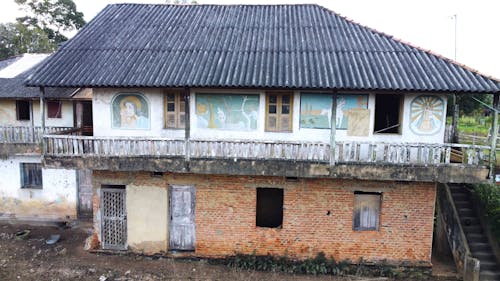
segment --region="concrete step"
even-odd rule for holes
[[[473,209],[471,208],[457,208],[457,211],[459,215],[459,217],[471,217],[475,216],[475,213]]]
[[[473,207],[471,202],[467,200],[456,200],[455,198],[455,204],[456,208],[471,208]]]
[[[469,244],[472,243],[488,243],[488,239],[487,238],[484,234],[474,233],[466,233],[466,236]]]
[[[471,226],[480,225],[480,222],[478,218],[472,216],[470,217],[461,217],[460,219],[463,227],[464,226]]]
[[[497,271],[499,270],[499,266],[496,260],[481,260],[480,263],[480,270],[483,271]]]
[[[491,249],[490,251],[481,251],[471,252],[471,255],[476,258],[480,260],[481,261],[494,261],[496,258],[492,252],[491,253]]]
[[[468,193],[456,192],[458,193],[452,193],[452,196],[454,200],[468,200],[469,198],[469,197]]]
[[[463,229],[466,234],[468,233],[471,234],[475,234],[475,233],[479,234],[483,233],[483,229],[482,229],[481,225],[474,225],[472,226],[463,226]]]
[[[496,271],[481,270],[480,273],[480,280],[483,281],[500,281],[500,273],[498,270]]]
[[[490,247],[489,243],[479,242],[472,242],[470,243],[469,244],[470,250],[474,252],[482,251],[486,251],[490,250],[491,247]]]

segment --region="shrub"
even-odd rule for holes
[[[486,214],[491,229],[495,235],[498,243],[500,243],[500,187],[492,184],[480,184],[474,186],[475,193],[477,194],[482,204]]]

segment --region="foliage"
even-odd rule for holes
[[[459,106],[459,114],[462,115],[485,114],[483,113],[490,111],[486,107],[476,100],[479,100],[488,105],[492,105],[492,95],[482,94],[456,94],[456,101]],[[448,100],[448,106],[447,111],[449,116],[453,116],[452,99],[452,95],[449,95]]]
[[[342,275],[377,276],[395,278],[403,278],[407,277],[418,278],[422,277],[429,273],[421,268],[409,266],[407,267],[400,267],[387,264],[385,260],[377,264],[369,264],[361,257],[358,263],[353,263],[349,260],[344,260],[337,263],[333,257],[327,258],[323,252],[318,253],[315,258],[311,258],[301,261],[291,259],[286,256],[276,257],[271,255],[259,256],[254,253],[251,255],[238,254],[235,256],[221,261],[228,266],[248,270],[252,270],[278,272],[284,272],[292,274],[308,274],[317,275],[321,274],[326,275]]]
[[[18,22],[30,28],[43,30],[47,35],[51,44],[55,46],[59,43],[66,41],[67,37],[62,34],[62,32],[74,31],[79,29],[85,25],[85,21],[83,18],[83,13],[78,11],[73,0],[15,0],[16,3],[22,7],[20,8],[28,14],[23,17],[17,18]]]
[[[491,228],[496,237],[498,242],[500,243],[500,187],[493,184],[479,184],[474,186],[474,191],[478,196],[483,206],[488,220]]]
[[[5,58],[24,53],[40,53],[53,51],[53,48],[46,34],[41,30],[37,28],[31,29],[19,23],[6,23],[4,24],[0,24],[0,58]]]

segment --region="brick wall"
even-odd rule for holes
[[[287,255],[293,258],[314,257],[320,250],[337,260],[350,259],[356,262],[361,257],[366,260],[380,260],[385,259],[389,261],[430,262],[432,238],[435,195],[435,183],[408,183],[320,179],[300,179],[296,181],[289,181],[280,177],[264,177],[166,174],[160,178],[152,178],[149,173],[126,173],[94,172],[96,187],[105,184],[157,185],[166,187],[170,184],[190,184],[196,186],[196,256],[218,257],[237,253]],[[352,222],[354,199],[354,191],[364,191],[383,192],[379,231],[352,231]],[[268,228],[256,227],[256,187],[275,187],[284,188],[283,224],[281,228]]]

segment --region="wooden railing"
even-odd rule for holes
[[[127,156],[173,157],[223,159],[269,159],[313,162],[334,164],[339,163],[376,163],[430,165],[446,164],[487,165],[489,155],[489,147],[485,146],[454,144],[400,143],[346,142],[336,142],[335,161],[330,162],[330,145],[323,143],[299,142],[261,141],[256,140],[248,141],[220,140],[192,140],[186,141],[182,139],[123,137],[96,137],[65,135],[45,135],[44,154],[50,156],[69,156],[73,157],[88,156],[98,157]]]
[[[45,135],[44,152],[46,155],[61,156],[101,156],[105,157],[114,156],[185,156],[185,141],[160,138],[150,138],[146,139],[142,138],[98,137],[65,135]]]
[[[458,163],[470,165],[486,165],[489,160],[489,153],[490,147],[486,146],[458,144],[400,143],[394,143],[352,142],[336,142],[335,162],[340,163],[352,162],[361,163],[368,163],[377,162],[397,164],[421,164],[425,165],[430,164],[434,165],[439,164],[449,164]]]
[[[33,127],[31,126],[0,126],[0,143],[40,143],[43,135],[42,128],[38,126]],[[73,128],[69,127],[46,127],[46,133],[51,133],[64,132]]]

